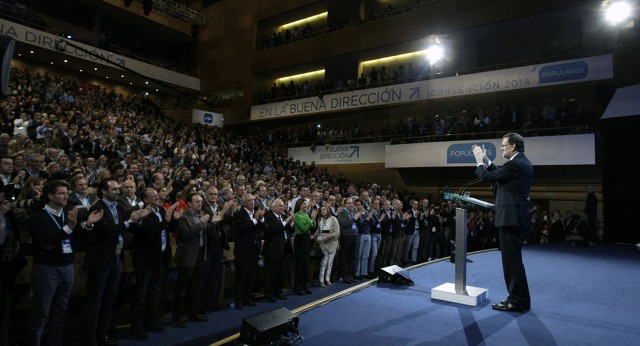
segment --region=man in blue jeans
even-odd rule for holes
[[[62,345],[64,339],[63,332],[67,309],[75,278],[75,247],[87,232],[85,228],[90,228],[103,217],[103,212],[93,211],[89,216],[84,227],[77,222],[77,208],[68,212],[64,209],[67,204],[69,186],[65,181],[55,180],[46,184],[43,189],[42,195],[47,201],[44,208],[34,213],[26,220],[25,228],[31,235],[33,242],[32,252],[33,262],[31,283],[33,292],[33,308],[28,324],[30,346],[40,346],[46,321],[50,318],[46,345]]]

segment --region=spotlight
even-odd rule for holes
[[[153,6],[153,4],[152,0],[143,0],[143,11],[145,15],[149,15],[152,10]]]

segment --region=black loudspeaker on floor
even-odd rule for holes
[[[398,285],[402,285],[413,286],[414,284],[413,280],[410,277],[409,271],[406,270],[396,265],[392,265],[387,267],[381,268],[379,279],[379,281]]]
[[[298,330],[299,317],[294,314],[285,307],[281,307],[275,309],[254,315],[243,319],[240,334],[240,342],[249,345],[297,345],[303,340]]]

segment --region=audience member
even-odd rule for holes
[[[32,310],[28,321],[29,339],[28,345],[35,346],[41,345],[45,328],[48,320],[47,345],[63,345],[63,335],[67,310],[75,278],[75,255],[74,248],[78,240],[85,236],[86,232],[85,228],[89,229],[104,216],[103,212],[94,211],[90,214],[84,227],[77,222],[77,209],[66,210],[68,195],[68,185],[65,181],[55,180],[46,184],[43,189],[44,207],[30,216],[26,221],[25,228],[30,233],[32,240],[32,251],[33,265],[31,273],[31,288],[33,293]]]
[[[204,271],[204,263],[206,256],[206,237],[209,231],[211,215],[201,212],[202,206],[202,197],[196,193],[189,193],[185,198],[188,207],[178,220],[175,236],[177,245],[174,260],[177,270],[177,277],[174,292],[172,314],[174,325],[180,328],[186,327],[187,318],[200,322],[208,322],[208,316],[199,313]]]
[[[255,202],[254,196],[248,193],[242,197],[243,203],[243,207],[233,215],[233,226],[236,235],[234,251],[236,273],[235,294],[235,309],[243,309],[244,305],[251,306],[255,306],[256,304],[252,296],[254,284],[258,269],[258,260],[260,249],[260,238],[264,225],[264,218],[265,210],[259,210],[254,212]]]
[[[292,231],[290,224],[295,216],[285,214],[286,209],[282,200],[277,198],[271,204],[271,210],[265,214],[264,231],[264,242],[262,246],[262,254],[264,258],[264,285],[263,292],[267,300],[272,303],[276,303],[276,299],[283,300],[287,299],[282,292],[284,288],[285,264],[288,255],[293,252],[289,241]]]
[[[304,198],[300,198],[295,202],[293,224],[293,239],[294,243],[293,247],[294,255],[294,292],[298,295],[309,294],[313,293],[308,288],[308,283],[310,263],[311,240],[315,238],[316,232],[312,236],[311,232],[317,231],[316,218],[318,210],[314,209],[308,215],[309,204]]]

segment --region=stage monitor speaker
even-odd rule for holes
[[[392,265],[387,267],[381,268],[379,279],[379,281],[384,282],[400,285],[404,285],[413,286],[414,284],[410,277],[409,271],[406,270],[396,265]]]
[[[241,327],[240,337],[240,341],[248,345],[265,345],[275,341],[290,340],[299,337],[298,326],[299,318],[285,307],[275,309],[254,315],[243,319]]]
[[[8,36],[4,35],[0,35],[0,54],[2,54],[1,58],[0,83],[0,96],[5,97],[8,88],[10,77],[11,66],[11,62],[13,58],[13,54],[15,45],[15,40]]]

